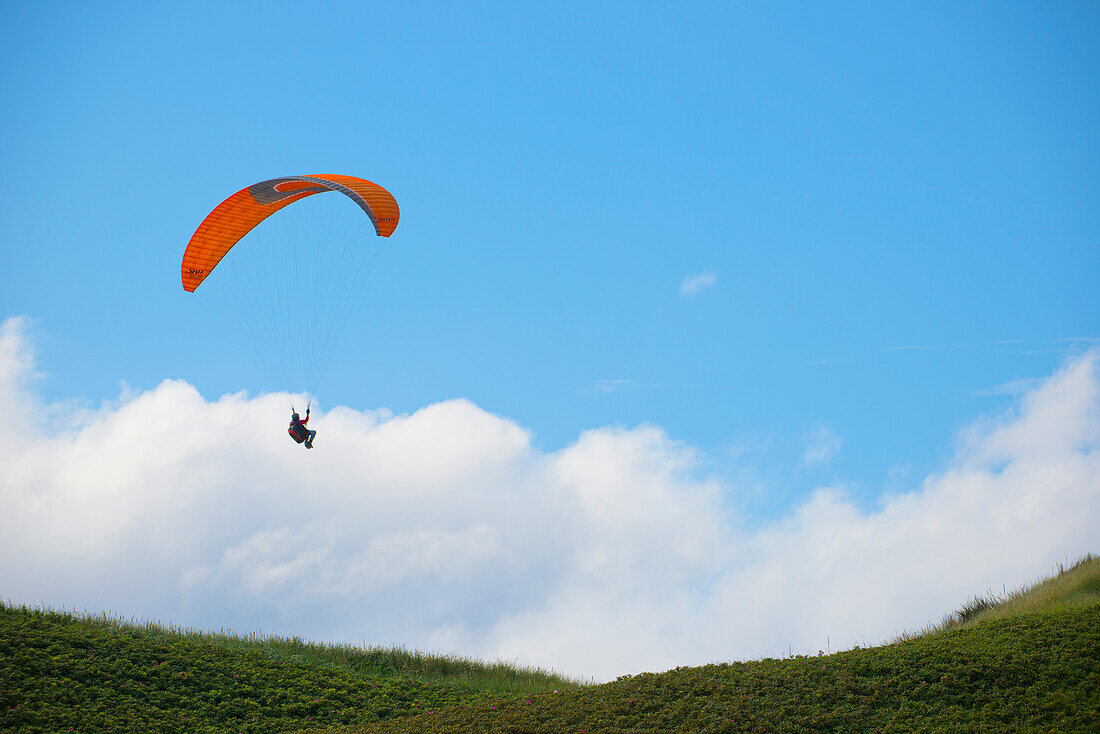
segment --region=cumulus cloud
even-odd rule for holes
[[[713,286],[716,281],[716,275],[710,271],[704,271],[699,273],[687,276],[681,283],[679,291],[682,296],[690,296],[695,295]]]
[[[807,437],[807,444],[802,455],[802,463],[806,466],[820,465],[829,461],[836,456],[842,445],[842,437],[829,427],[822,425],[812,430]]]
[[[0,451],[0,595],[14,601],[114,612],[196,626],[301,635],[324,640],[402,645],[538,665],[597,679],[679,665],[771,655],[874,643],[934,620],[976,591],[1027,582],[1059,561],[1092,551],[1100,521],[1100,351],[1079,357],[1019,399],[1012,412],[980,422],[959,435],[956,457],[920,484],[864,510],[838,488],[822,488],[778,521],[752,531],[727,509],[740,486],[706,472],[707,456],[652,426],[592,429],[558,452],[539,452],[524,428],[462,399],[433,404],[405,416],[340,407],[316,412],[317,448],[307,453],[282,434],[288,396],[233,394],[209,401],[183,380],[170,380],[92,411],[43,403],[34,387],[34,358],[24,321],[8,320],[0,329],[0,401],[9,417]]]

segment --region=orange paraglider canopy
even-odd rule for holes
[[[230,249],[262,221],[289,204],[314,194],[334,191],[344,194],[356,202],[372,220],[377,234],[388,238],[399,222],[399,208],[393,196],[381,186],[357,177],[333,174],[322,174],[277,178],[255,184],[235,193],[220,204],[208,215],[191,238],[183,257],[181,272],[183,288],[192,293],[213,270]]]

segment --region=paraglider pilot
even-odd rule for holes
[[[315,437],[317,432],[306,428],[309,418],[311,408],[307,407],[306,416],[304,420],[300,418],[299,414],[292,408],[292,415],[288,432],[292,439],[299,443],[304,443],[307,449],[311,449]]]

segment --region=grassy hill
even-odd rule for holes
[[[630,732],[710,732],[975,731],[1100,732],[1100,559],[1089,558],[1054,578],[973,611],[973,602],[945,621],[944,628],[906,637],[889,645],[828,655],[682,668],[662,674],[642,674],[574,692],[513,697],[499,701],[479,701],[437,712],[371,726],[335,730],[343,732],[530,732],[593,733]]]
[[[971,626],[979,622],[1019,616],[1033,613],[1086,608],[1100,603],[1100,558],[1087,555],[1076,563],[1068,567],[1060,563],[1055,574],[1036,583],[1003,594],[990,593],[984,596],[976,596],[955,613],[947,616],[937,625],[922,631],[919,635],[925,635],[948,630]]]
[[[262,732],[297,731],[309,726],[371,722],[491,696],[577,688],[576,682],[541,671],[382,648],[365,650],[347,646],[315,644],[296,639],[245,637],[168,628],[152,623],[135,623],[105,616],[88,616],[0,604],[0,732],[116,731],[195,732],[221,731]]]
[[[0,731],[172,731],[481,732],[641,732],[964,731],[1100,731],[1100,559],[1089,557],[1030,588],[975,599],[936,626],[884,646],[821,656],[733,663],[624,677],[608,684],[585,686],[549,674],[391,650],[366,650],[285,640],[207,634],[0,605]]]

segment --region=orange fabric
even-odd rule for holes
[[[231,248],[261,222],[287,205],[313,194],[337,191],[356,201],[371,219],[379,236],[390,236],[399,222],[399,208],[393,196],[383,188],[367,180],[351,176],[331,174],[279,178],[258,183],[237,192],[218,205],[206,218],[193,235],[186,249],[181,266],[182,283],[186,291],[193,292],[203,281]]]

